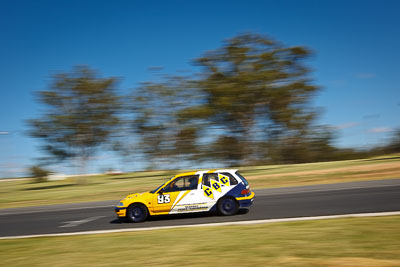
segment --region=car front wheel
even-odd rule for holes
[[[128,207],[126,216],[130,222],[141,222],[145,221],[148,216],[148,211],[146,207],[142,204],[132,204]]]

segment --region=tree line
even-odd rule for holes
[[[194,61],[196,73],[183,76],[166,76],[155,81],[143,82],[128,95],[118,94],[118,79],[114,77],[102,78],[89,66],[77,66],[71,72],[55,74],[48,89],[37,93],[38,101],[42,104],[43,112],[40,117],[29,120],[29,134],[41,140],[42,148],[48,156],[43,161],[48,163],[74,161],[80,165],[83,174],[88,161],[102,147],[119,152],[123,156],[138,155],[147,163],[149,168],[179,168],[189,163],[219,163],[219,165],[234,166],[256,164],[299,163],[361,157],[365,152],[348,149],[339,149],[334,146],[335,132],[332,127],[315,124],[319,111],[310,103],[321,88],[314,83],[306,62],[313,54],[306,47],[296,46],[287,47],[276,41],[258,34],[241,34],[224,42],[220,48],[205,53]],[[398,150],[399,137],[392,145]]]

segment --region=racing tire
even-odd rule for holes
[[[217,205],[217,209],[220,214],[226,216],[230,216],[236,214],[239,208],[239,205],[237,201],[233,198],[229,197],[226,197],[219,200]]]
[[[134,203],[136,204],[132,204],[128,207],[126,217],[130,222],[136,222],[134,223],[141,222],[142,222],[146,220],[148,216],[148,212],[147,207],[142,204],[138,203]]]

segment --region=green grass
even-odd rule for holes
[[[400,216],[356,218],[266,224],[247,226],[228,226],[172,229],[151,231],[62,237],[45,237],[24,239],[0,240],[0,258],[3,266],[127,266],[243,266],[400,266]]]
[[[31,180],[23,180],[17,179],[0,182],[0,208],[4,208],[65,203],[120,199],[131,193],[151,190],[173,175],[183,171],[154,171],[150,172],[140,172],[117,175],[103,175],[87,177],[87,184],[78,184],[74,177],[63,181],[50,181],[42,183],[36,183]],[[240,167],[239,171],[249,180],[252,188],[263,188],[306,185],[316,184],[383,179],[400,178],[400,154],[370,159],[301,164]]]

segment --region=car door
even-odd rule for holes
[[[184,212],[185,207],[181,204],[183,200],[186,204],[190,204],[193,191],[196,191],[198,187],[198,183],[199,175],[189,175],[187,176],[178,177],[167,184],[161,189],[162,193],[154,195],[153,204],[154,202],[154,212],[159,213],[164,213],[174,211],[175,214],[179,208],[179,212]]]
[[[183,213],[196,212],[207,211],[208,207],[204,203],[202,196],[203,192],[201,188],[202,188],[201,181],[201,174],[197,174],[190,177],[188,177],[188,182],[189,188],[183,193],[179,196],[177,200],[174,204],[170,213]]]

